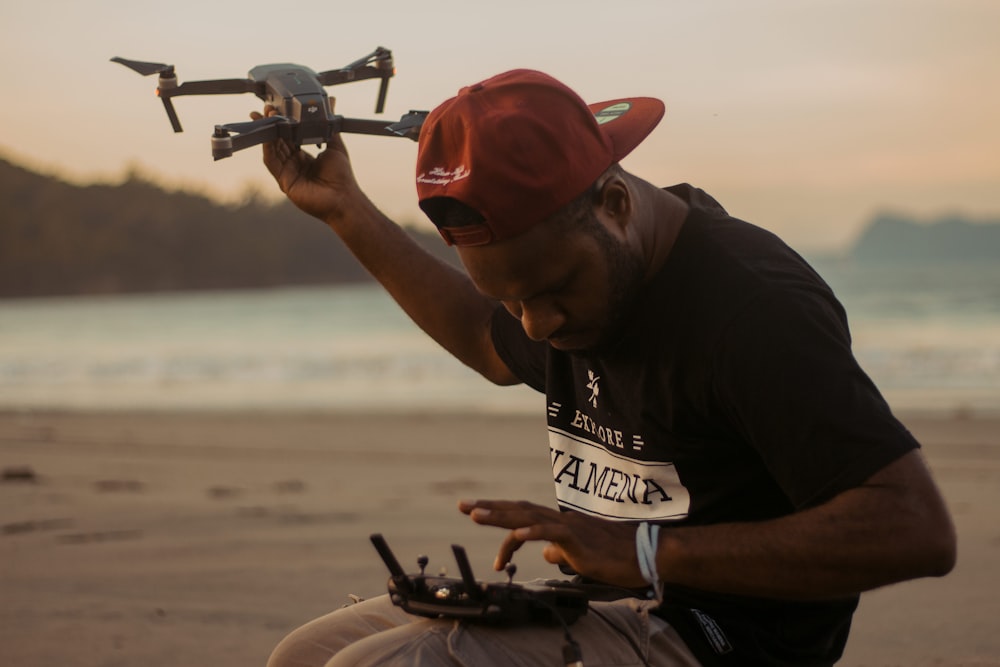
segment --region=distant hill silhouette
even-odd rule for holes
[[[27,170],[0,158],[0,297],[244,288],[358,282],[372,280],[334,233],[287,202],[272,205],[252,198],[245,205],[225,206],[197,194],[167,191],[135,175],[120,185],[78,186]],[[458,263],[455,254],[436,234],[411,232],[420,244],[452,263]]]
[[[332,231],[287,203],[271,204],[250,198],[244,205],[227,206],[190,192],[169,192],[136,175],[121,184],[79,186],[27,170],[0,158],[0,297],[247,288],[371,281],[370,277]],[[901,215],[885,214],[874,217],[848,253],[849,259],[868,262],[1000,260],[1000,220],[975,222],[955,216],[920,224]],[[409,232],[427,250],[458,266],[456,254],[433,233]]]
[[[867,262],[944,261],[965,261],[1000,260],[1000,219],[991,221],[976,221],[960,216],[946,216],[921,224],[898,214],[882,214],[875,217],[855,242],[849,253],[850,259]]]

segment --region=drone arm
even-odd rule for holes
[[[317,78],[323,86],[329,86],[380,77],[386,79],[393,74],[391,70],[386,71],[373,67],[370,66],[359,69],[351,70],[346,69],[330,70],[318,74]]]
[[[233,148],[235,152],[242,149],[268,142],[278,139],[280,135],[277,125],[274,125],[233,137]]]
[[[215,80],[186,82],[176,87],[161,89],[160,94],[164,97],[171,97],[185,95],[203,95],[224,94],[257,93],[264,88],[260,83],[247,79],[230,79],[228,80]]]
[[[284,139],[299,143],[299,125],[282,116],[271,116],[246,123],[235,123],[217,126],[212,137],[212,152],[215,160],[229,157],[235,152],[256,145],[278,139]],[[381,120],[357,119],[334,116],[329,122],[328,128],[330,133],[348,133],[404,137],[416,141],[427,112],[423,111],[412,111],[402,117],[399,122],[389,125]]]
[[[260,124],[257,128],[231,137],[225,126],[217,126],[215,133],[212,138],[213,156],[215,160],[231,156],[233,152],[281,138],[291,139],[290,126],[282,123]]]
[[[424,120],[427,115],[427,111],[410,111],[397,122],[389,125],[383,120],[346,118],[341,116],[334,116],[330,125],[331,133],[346,133],[404,137],[416,141]]]
[[[391,136],[398,136],[398,134],[391,130],[385,120],[356,119],[339,117],[339,122],[335,121],[333,128],[333,132],[360,134]]]
[[[257,84],[249,79],[239,79],[189,82],[179,85],[175,85],[176,79],[170,84],[164,83],[172,79],[161,76],[161,82],[156,91],[164,106],[174,132],[183,132],[182,127],[171,100],[172,97],[185,95],[200,94],[227,94],[251,92],[257,92]]]

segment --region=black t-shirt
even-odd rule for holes
[[[528,339],[515,318],[499,308],[493,319],[493,343],[508,366],[525,383],[546,395],[552,471],[559,507],[614,520],[693,525],[772,519],[818,504],[859,483],[918,444],[901,425],[852,355],[846,315],[830,289],[806,262],[771,233],[729,216],[709,195],[689,185],[666,188],[689,203],[690,211],[670,254],[658,274],[644,286],[616,343],[595,356],[572,355]],[[837,601],[795,602],[723,595],[668,585],[660,613],[671,621],[704,661],[737,664],[832,665],[842,653],[857,597]]]

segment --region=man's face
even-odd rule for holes
[[[586,218],[569,224],[545,223],[518,237],[492,245],[458,248],[460,258],[480,292],[501,302],[513,316],[519,319],[527,335],[534,340],[545,340],[556,349],[580,353],[593,353],[614,342],[620,332],[631,301],[642,281],[643,271],[640,259],[621,238],[607,228],[591,209]]]

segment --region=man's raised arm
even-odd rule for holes
[[[499,384],[516,384],[517,380],[497,355],[490,339],[489,323],[496,304],[479,293],[466,275],[427,253],[400,227],[379,211],[357,185],[346,149],[339,135],[333,135],[325,151],[314,157],[280,139],[263,146],[264,162],[285,195],[300,209],[326,223],[342,240],[362,264],[382,285],[417,325],[455,357],[493,382]]]

